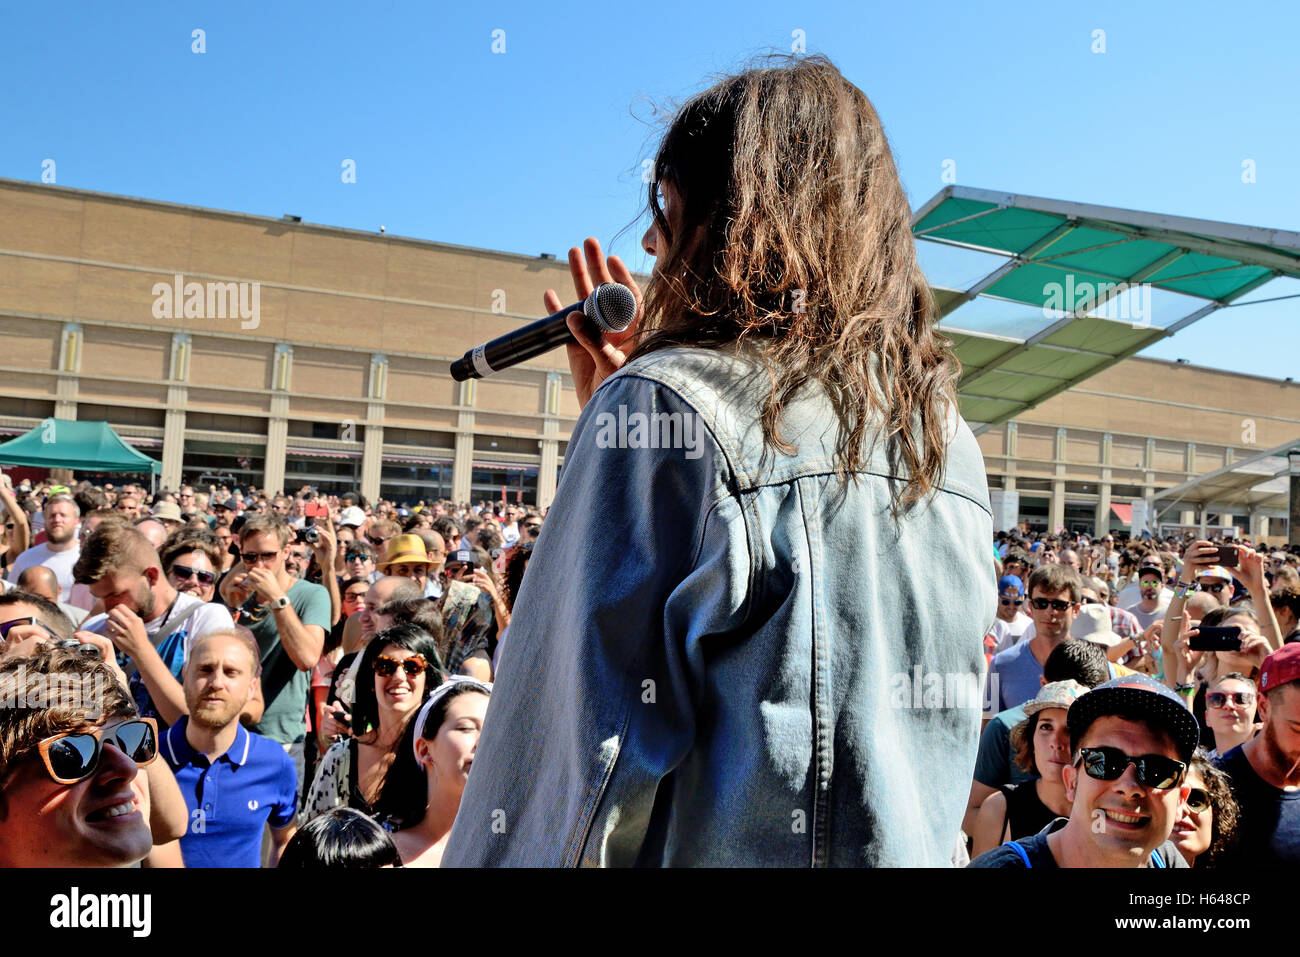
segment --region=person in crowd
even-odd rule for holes
[[[1204,724],[1214,735],[1214,747],[1209,754],[1209,758],[1214,759],[1251,739],[1256,731],[1257,697],[1256,684],[1253,680],[1238,672],[1227,672],[1216,676],[1208,685],[1205,700]]]
[[[195,596],[205,602],[211,602],[215,596],[217,580],[222,569],[223,559],[222,550],[217,537],[209,532],[198,530],[182,529],[166,541],[159,555],[165,574],[178,591]]]
[[[75,627],[60,605],[43,596],[16,588],[0,596],[0,653],[7,653],[21,645],[43,642],[50,639],[65,640],[72,638]]]
[[[593,341],[575,315],[569,360],[583,415],[574,431],[543,538],[538,539],[512,622],[511,649],[443,864],[940,864],[950,860],[971,768],[965,759],[979,719],[974,708],[908,713],[879,696],[878,676],[910,672],[978,673],[981,641],[996,612],[991,563],[967,557],[987,553],[993,532],[982,462],[968,430],[957,417],[950,354],[931,331],[933,303],[915,257],[908,204],[870,102],[824,58],[808,57],[730,77],[684,104],[659,145],[648,195],[655,216],[642,244],[657,260],[639,320],[624,333]],[[698,416],[705,424],[695,459],[673,449],[609,449],[595,434],[621,407]],[[583,298],[607,278],[636,287],[630,272],[591,241],[569,255],[575,288]],[[760,824],[774,806],[807,816],[806,831]],[[610,536],[599,513],[619,515],[628,532]],[[949,569],[940,587],[921,568],[937,561]],[[504,835],[490,831],[496,808],[512,822]],[[648,680],[655,689],[655,706],[641,704]],[[561,309],[559,295],[547,291],[549,312]],[[908,619],[907,640],[896,637],[899,618]]]
[[[124,516],[132,521],[142,518],[140,497],[135,493],[119,495],[116,505],[116,510]]]
[[[3,533],[0,537],[0,577],[9,580],[8,573],[13,563],[30,545],[31,531],[26,512],[13,494],[11,477],[0,472],[0,501],[5,513]]]
[[[1226,854],[1236,847],[1239,811],[1226,774],[1215,767],[1204,751],[1198,749],[1193,756],[1186,780],[1189,792],[1170,837],[1190,868],[1214,869]]]
[[[280,857],[278,868],[291,870],[360,869],[395,867],[403,866],[390,834],[367,815],[348,807],[335,807],[317,816],[298,829]]]
[[[417,534],[404,534],[396,536],[389,540],[385,559],[379,566],[383,575],[410,578],[417,584],[422,594],[426,592],[430,577],[431,569],[436,570],[436,563],[431,561],[429,551],[423,539]],[[441,552],[441,542],[440,537],[437,543]],[[437,533],[427,533],[435,537]]]
[[[438,601],[450,647],[449,662],[455,662],[455,672],[468,675],[485,682],[491,679],[491,661],[497,635],[496,605],[500,602],[500,592],[488,557],[481,549],[463,548],[448,555],[442,574],[442,596]],[[475,585],[476,580],[484,586]]]
[[[158,752],[157,728],[151,719],[140,718],[115,666],[101,657],[45,646],[29,654],[8,654],[0,660],[0,700],[12,701],[37,678],[57,679],[60,689],[58,707],[47,704],[0,708],[0,867],[127,867],[144,859],[154,846],[180,838],[185,828],[184,806],[174,779],[164,766],[151,770]],[[104,641],[101,655],[110,649]]]
[[[1272,588],[1269,597],[1274,613],[1277,619],[1283,643],[1300,642],[1300,585],[1288,584]]]
[[[1033,637],[1023,641],[994,656],[989,667],[989,682],[995,684],[998,694],[998,711],[1003,711],[1032,699],[1041,685],[1043,664],[1053,649],[1069,636],[1071,626],[1080,609],[1081,583],[1079,576],[1069,567],[1049,562],[1031,572],[1027,586],[1029,597],[1029,612],[1034,629]]]
[[[1202,567],[1198,570],[1196,580],[1200,592],[1212,596],[1223,606],[1230,605],[1234,595],[1234,577],[1229,570],[1221,566],[1215,565],[1207,567]],[[1262,566],[1259,571],[1262,577]]]
[[[971,860],[970,868],[1130,867],[1185,868],[1189,866],[1169,838],[1190,791],[1184,780],[1200,735],[1199,725],[1176,694],[1149,676],[1135,674],[1110,680],[1076,698],[1067,714],[1072,762],[1062,770],[1070,816],[1056,820],[1032,837],[1003,844]]]
[[[321,656],[331,616],[330,594],[322,586],[295,578],[284,568],[292,535],[287,523],[272,516],[259,515],[246,520],[238,531],[241,558],[221,585],[223,601],[239,611],[239,622],[250,629],[258,642],[263,666],[261,686],[265,704],[264,714],[253,730],[280,743],[294,759],[300,781],[304,770],[307,703],[310,675]]]
[[[90,614],[87,610],[59,600],[61,590],[57,577],[51,568],[41,565],[33,565],[24,570],[18,578],[17,589],[41,596],[57,604],[61,610],[75,626],[79,626]]]
[[[1019,785],[1004,785],[981,804],[972,839],[971,856],[977,856],[1007,841],[1033,836],[1057,818],[1069,816],[1071,803],[1066,796],[1062,770],[1070,765],[1070,739],[1066,721],[1069,708],[1076,698],[1088,691],[1088,687],[1075,681],[1046,683],[1035,698],[1023,706],[1026,718],[1011,731],[1011,743],[1017,765],[1025,772],[1037,775],[1033,780]]]
[[[1294,868],[1300,864],[1300,643],[1291,642],[1269,655],[1260,669],[1258,709],[1263,726],[1256,736],[1217,758],[1215,764],[1229,776],[1233,795],[1240,808],[1239,840],[1237,846],[1222,857],[1221,868],[1257,869]]]
[[[1166,596],[1167,590],[1164,586],[1164,568],[1156,562],[1146,562],[1138,567],[1138,587],[1140,591],[1140,598],[1126,608],[1138,621],[1140,627],[1143,631],[1152,624],[1164,620],[1171,596]]]
[[[161,550],[169,536],[170,531],[164,523],[150,515],[136,521],[134,526],[148,541],[153,548],[157,551]]]
[[[382,575],[376,569],[374,561],[374,550],[370,543],[364,540],[348,542],[344,550],[344,562],[342,573],[351,578],[372,582]]]
[[[366,533],[366,538],[375,551],[376,564],[382,566],[387,560],[387,554],[388,544],[391,539],[400,534],[400,526],[390,519],[384,518],[371,521]]]
[[[22,572],[32,565],[43,565],[55,572],[60,586],[59,602],[68,602],[74,580],[72,572],[80,553],[80,543],[76,532],[81,512],[72,496],[65,494],[55,494],[48,498],[43,508],[45,541],[28,548],[16,557],[10,567],[7,580],[16,583]]]
[[[230,630],[235,625],[227,608],[178,591],[162,570],[162,563],[153,547],[137,529],[106,523],[88,541],[73,571],[78,582],[88,585],[93,596],[103,603],[104,612],[84,621],[82,631],[106,636],[127,660],[125,670],[129,677],[129,687],[142,717],[158,718],[169,726],[186,712],[180,677],[185,658],[194,640],[209,633]]]
[[[986,654],[991,657],[1018,643],[1023,637],[1026,631],[1033,623],[1033,619],[1022,612],[1024,603],[1024,585],[1021,579],[1012,575],[1004,575],[997,581],[999,604],[995,620],[985,640]]]
[[[321,760],[302,810],[302,822],[333,807],[348,806],[370,813],[406,719],[422,705],[425,698],[445,678],[434,637],[415,625],[403,623],[376,634],[361,655],[353,705],[349,711],[335,710],[335,719],[352,728],[352,736],[333,743]]]
[[[394,829],[393,840],[405,867],[439,867],[445,845],[455,820],[486,715],[492,685],[462,676],[453,676],[433,690],[415,717],[408,721],[383,784],[375,809],[377,816],[390,822]]]
[[[507,558],[505,570],[502,577],[500,594],[504,601],[504,614],[501,608],[502,603],[494,597],[494,612],[497,618],[498,628],[497,644],[492,656],[492,673],[495,677],[501,659],[509,624],[513,617],[516,598],[522,585],[524,574],[533,553],[533,546],[525,545],[511,550]]]
[[[1007,784],[1020,784],[1033,780],[1035,770],[1023,770],[1016,764],[1010,738],[1012,729],[1027,718],[1022,704],[993,716],[986,724],[980,736],[976,764],[963,823],[963,832],[972,833],[982,802]],[[1068,681],[1074,681],[1089,689],[1111,678],[1104,652],[1100,645],[1068,637],[1050,653],[1043,667],[1043,684]],[[990,688],[985,699],[996,700],[996,692]]]
[[[257,684],[261,661],[256,643],[231,631],[208,634],[195,640],[183,666],[186,712],[164,733],[161,751],[178,780],[192,823],[179,843],[185,867],[260,867],[264,831],[270,826],[272,867],[293,834],[298,784],[292,758],[277,743],[245,729],[239,721]]]

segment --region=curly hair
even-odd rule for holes
[[[674,346],[756,348],[770,385],[760,411],[766,449],[791,450],[779,434],[783,407],[807,386],[824,388],[839,421],[834,462],[843,480],[864,469],[879,430],[891,469],[903,479],[891,488],[895,516],[925,498],[941,481],[949,417],[955,414],[958,364],[949,341],[936,331],[936,305],[916,257],[910,210],[881,122],[868,98],[824,56],[766,58],[769,65],[730,76],[687,101],[676,114],[660,142],[648,191],[648,209],[665,243],[646,291],[641,331],[630,359]],[[670,182],[682,199],[671,224],[658,201],[659,182]]]
[[[1212,816],[1211,842],[1209,848],[1195,859],[1195,868],[1214,868],[1223,857],[1236,846],[1239,836],[1240,809],[1232,792],[1228,775],[1213,765],[1205,751],[1199,748],[1193,755],[1189,770],[1200,775],[1210,799]]]

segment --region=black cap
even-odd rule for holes
[[[1080,738],[1097,718],[1119,713],[1134,714],[1147,718],[1152,724],[1168,731],[1174,740],[1181,760],[1189,763],[1200,739],[1200,725],[1183,700],[1163,683],[1143,674],[1138,673],[1109,680],[1077,698],[1067,714],[1067,726],[1073,740]]]

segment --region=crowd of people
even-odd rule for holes
[[[1001,534],[995,543],[998,614],[985,639],[988,703],[963,827],[975,867],[1122,867],[1271,868],[1300,864],[1300,555],[1293,549],[1256,549],[1248,542],[1169,539]]]
[[[18,483],[2,476],[0,502],[7,516],[0,554],[4,593],[0,601],[0,864],[66,866],[143,863],[152,867],[357,865],[370,861],[416,867],[438,866],[470,769],[520,583],[545,518],[539,510],[505,503],[420,502],[409,508],[352,494],[262,495],[251,489],[184,486],[151,494],[138,485]],[[32,815],[55,799],[83,817]]]
[[[266,495],[221,488],[148,494],[138,486],[11,486],[6,476],[0,494],[8,519],[0,553],[5,592],[0,598],[0,791],[3,864],[202,866],[438,866],[472,766],[520,584],[545,514],[519,505],[367,502],[357,493]],[[986,710],[957,858],[977,866],[1269,867],[1300,861],[1300,554],[1237,542],[1032,536],[1013,532],[995,542],[998,612],[985,640]],[[97,690],[97,699],[63,707],[51,689],[46,710],[24,712],[12,703],[39,675]],[[31,817],[67,789],[79,792],[64,815]]]

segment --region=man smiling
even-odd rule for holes
[[[1186,770],[1199,738],[1199,724],[1174,693],[1160,683],[1143,675],[1128,675],[1105,683],[1077,699],[1067,715],[1073,756],[1072,765],[1061,770],[1068,798],[1073,802],[1069,818],[1059,818],[1032,838],[1010,842],[979,856],[969,866],[1014,868],[1023,867],[1188,867],[1169,838],[1190,788],[1185,785]]]

